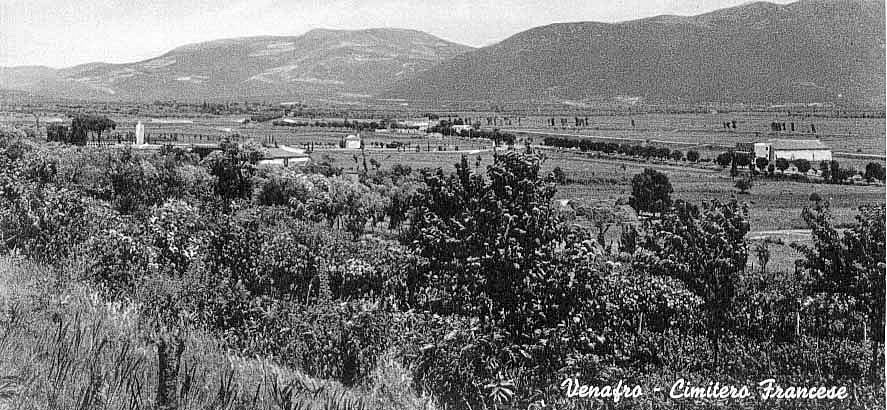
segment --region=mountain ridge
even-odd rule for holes
[[[808,0],[783,5],[759,2],[692,16],[658,16],[615,23],[585,22],[557,23],[533,28],[516,34],[496,44],[466,53],[416,76],[398,82],[381,95],[386,98],[428,101],[575,101],[624,98],[661,102],[833,102],[884,105],[884,1],[850,0],[829,2]]]
[[[184,44],[158,56],[131,63],[89,63],[60,69],[38,66],[0,68],[0,89],[83,99],[193,99],[320,96],[327,98],[373,98],[422,102],[477,101],[581,102],[586,101],[643,101],[661,103],[818,103],[825,102],[884,106],[885,95],[884,0],[804,0],[787,4],[754,2],[692,16],[664,15],[612,23],[583,21],[559,23],[530,28],[481,49],[457,44],[414,29],[375,28],[359,30],[315,29],[298,36],[250,36]]]
[[[252,36],[213,40],[182,45],[157,56],[130,63],[89,63],[60,69],[17,67],[0,67],[0,88],[66,97],[79,97],[85,99],[128,99],[133,100],[258,97],[269,95],[311,95],[336,96],[374,93],[384,88],[392,79],[422,71],[445,59],[470,50],[470,47],[450,42],[417,30],[373,28],[361,30],[316,29],[299,36]]]

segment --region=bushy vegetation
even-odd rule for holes
[[[56,322],[38,321],[21,331],[21,312],[3,318],[4,338],[17,341],[16,382],[34,387],[16,393],[41,407],[65,407],[104,400],[104,408],[157,407],[300,408],[303,404],[339,408],[581,408],[592,403],[566,397],[560,383],[570,377],[597,384],[673,382],[676,375],[704,383],[746,383],[777,375],[779,382],[852,385],[857,402],[864,407],[884,406],[882,361],[884,314],[884,206],[864,208],[856,225],[842,233],[833,229],[823,200],[803,214],[814,229],[815,243],[803,249],[796,273],[749,269],[748,219],[745,207],[736,201],[695,204],[671,200],[667,177],[651,169],[633,179],[633,206],[646,213],[638,227],[624,226],[621,247],[605,246],[603,236],[576,225],[552,205],[559,175],[541,173],[542,155],[504,151],[484,170],[462,159],[453,172],[380,166],[354,177],[257,166],[262,149],[250,144],[228,144],[204,158],[170,148],[151,154],[85,147],[47,148],[16,134],[0,138],[0,229],[3,250],[45,270],[58,304],[47,316]],[[93,306],[127,306],[126,320],[93,310],[82,315],[57,300],[72,288],[95,292]],[[650,394],[628,406],[677,409],[680,403]],[[228,365],[236,357],[258,357],[235,370]],[[47,344],[33,338],[45,333]]]

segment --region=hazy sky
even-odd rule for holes
[[[663,14],[692,15],[748,2],[744,0],[504,0],[496,1],[436,0],[175,0],[0,0],[0,66],[27,65],[43,65],[63,67],[89,62],[130,62],[154,57],[183,44],[222,38],[258,35],[298,35],[314,28],[355,29],[373,27],[417,28],[448,40],[474,46],[489,45],[528,28],[557,22],[580,21],[621,21]],[[785,4],[791,0],[774,0]]]

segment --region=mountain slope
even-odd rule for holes
[[[885,21],[883,1],[842,0],[834,1],[809,0],[785,5],[754,3],[692,17],[665,16],[614,24],[587,22],[549,25],[522,32],[498,44],[469,52],[409,79],[400,81],[382,95],[387,97],[429,101],[483,100],[585,100],[639,97],[649,101],[718,102],[818,102],[827,101],[884,105],[885,95]]]
[[[258,96],[303,94],[331,96],[375,93],[389,85],[396,79],[410,76],[472,48],[448,42],[419,31],[394,29],[351,30],[313,30],[301,36],[257,37],[219,40],[183,46],[153,59],[127,64],[89,64],[58,70],[41,67],[19,67],[0,69],[0,87],[60,96],[83,96],[93,98],[152,100],[159,99],[233,98]]]

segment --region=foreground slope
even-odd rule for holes
[[[663,16],[614,24],[587,22],[549,25],[522,32],[498,44],[467,53],[417,76],[400,82],[384,94],[388,97],[432,101],[477,100],[582,100],[634,98],[665,102],[834,102],[883,105],[885,97],[885,27],[884,2],[853,0],[829,1],[810,0],[785,5],[754,3],[691,17]]]

